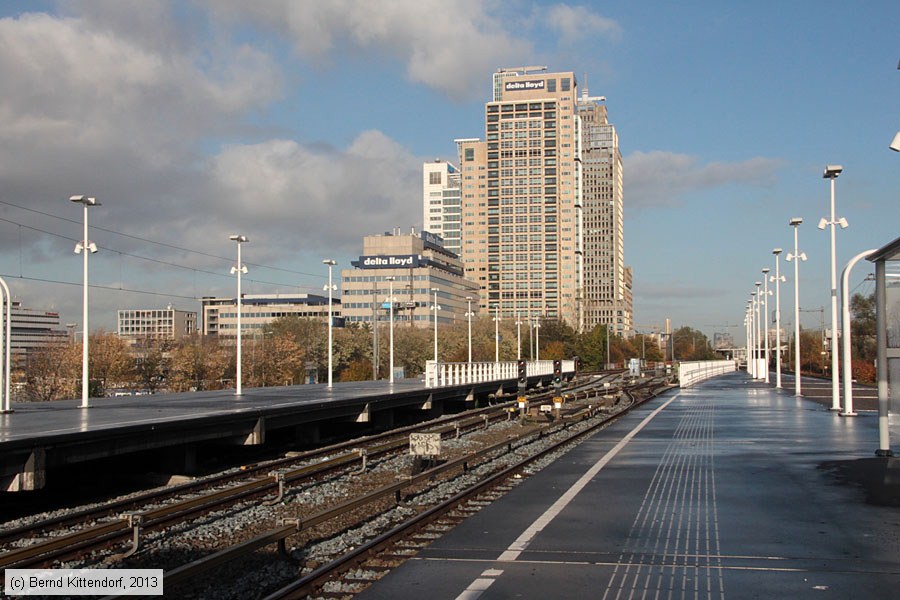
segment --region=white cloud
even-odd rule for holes
[[[355,52],[380,55],[405,62],[407,78],[442,91],[455,98],[478,97],[485,74],[510,63],[521,64],[523,56],[531,54],[531,45],[519,33],[509,30],[508,24],[490,14],[491,4],[475,0],[462,0],[449,5],[439,0],[395,0],[388,2],[373,2],[369,0],[316,0],[301,2],[282,0],[259,3],[248,3],[241,0],[214,0],[209,3],[210,10],[224,19],[238,21],[250,20],[289,39],[299,54],[311,61],[320,61],[331,53]]]
[[[361,237],[397,226],[417,225],[421,222],[420,173],[422,160],[411,155],[394,141],[378,131],[367,131],[359,135],[346,150],[302,145],[290,140],[272,140],[256,144],[229,146],[211,160],[209,181],[218,191],[202,210],[208,219],[211,214],[222,215],[214,219],[249,224],[270,239],[273,248],[358,250]]]
[[[687,155],[661,151],[643,152],[638,151],[624,158],[625,186],[629,208],[642,208],[677,205],[685,194],[692,192],[733,184],[769,186],[776,184],[776,171],[786,164],[780,159],[757,157],[734,163],[715,162],[700,164],[698,158]]]
[[[597,14],[582,6],[572,6],[564,4],[557,4],[547,9],[547,25],[559,34],[562,42],[579,40],[587,37],[604,36],[615,41],[620,39],[622,34],[622,27],[614,20]]]

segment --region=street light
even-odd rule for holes
[[[795,217],[790,219],[789,225],[794,227],[794,254],[788,253],[786,257],[787,262],[794,261],[794,318],[795,326],[794,339],[795,351],[794,364],[795,386],[795,396],[799,397],[802,396],[801,390],[800,361],[800,328],[799,313],[800,309],[799,298],[799,262],[808,260],[805,252],[800,252],[798,246],[798,230],[799,226],[803,221],[802,217]]]
[[[755,306],[756,328],[755,332],[757,365],[756,374],[757,379],[763,378],[764,374],[760,370],[759,360],[762,356],[761,322],[762,296],[760,289],[762,282],[759,281],[755,282],[756,290],[756,302]]]
[[[761,270],[763,274],[764,286],[764,315],[763,326],[764,342],[765,382],[770,384],[769,361],[769,337],[768,326],[770,322],[768,307],[768,298],[771,293],[768,288],[769,276],[770,269],[766,267]]]
[[[468,296],[465,298],[468,304],[468,309],[465,316],[468,318],[468,362],[472,364],[472,318],[473,314],[472,309],[472,304],[473,298],[470,296]]]
[[[386,276],[385,280],[389,282],[389,296],[388,300],[389,306],[389,383],[394,383],[394,318],[393,320],[394,310],[393,283],[396,279],[395,276]]]
[[[518,311],[516,311],[516,321],[515,323],[517,327],[517,360],[521,360],[521,327],[522,323],[519,317]]]
[[[0,376],[0,381],[4,382],[0,388],[0,414],[12,413],[10,391],[11,357],[11,311],[12,299],[8,285],[3,278],[0,278],[0,287],[6,299],[5,306],[5,324],[2,333],[3,345],[2,354],[3,358],[2,363],[3,368]]]
[[[835,213],[835,180],[843,170],[841,165],[826,165],[822,178],[830,179],[830,220],[822,218],[817,227],[823,231],[829,224],[831,228],[830,236],[831,246],[831,313],[832,317],[831,340],[832,370],[832,404],[830,411],[840,411],[840,395],[839,386],[837,328],[838,315],[837,298],[836,255],[836,238],[835,233],[837,224],[846,229],[848,222],[842,217],[836,220]]]
[[[228,237],[237,243],[237,264],[230,269],[231,274],[236,274],[237,280],[237,340],[236,363],[236,386],[235,395],[242,395],[242,360],[241,356],[242,346],[242,306],[241,275],[248,272],[247,267],[242,263],[241,254],[241,245],[249,241],[245,235],[235,234]]]
[[[535,327],[535,361],[539,361],[540,359],[539,332],[541,326],[540,321],[540,317],[537,317],[534,327]]]
[[[83,235],[82,240],[76,243],[74,251],[77,254],[83,254],[83,332],[82,381],[82,399],[81,408],[89,408],[89,362],[88,307],[88,255],[98,251],[96,244],[90,241],[88,235],[88,207],[97,206],[101,205],[95,198],[82,195],[70,196],[70,201],[83,204]]]
[[[437,303],[437,296],[440,289],[435,287],[436,288],[430,288],[434,295],[434,299],[432,307],[431,307],[434,312],[434,362],[438,363],[438,311],[442,308]]]
[[[333,381],[333,308],[332,293],[337,287],[333,285],[332,272],[333,267],[337,264],[335,260],[331,259],[325,259],[322,263],[328,266],[328,283],[325,288],[328,292],[328,380],[327,387],[331,389]]]
[[[776,248],[772,251],[775,256],[775,275],[771,276],[770,281],[775,281],[775,288],[776,308],[775,312],[776,334],[776,389],[782,388],[781,368],[782,370],[781,347],[780,324],[780,283],[785,280],[784,276],[780,275],[779,262],[779,255],[783,252],[783,248]]]
[[[499,304],[495,304],[495,316],[493,319],[495,323],[495,363],[499,363],[499,325],[500,319],[499,308]]]

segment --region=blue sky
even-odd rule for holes
[[[828,183],[820,175],[828,162],[845,166],[837,185],[837,215],[847,217],[851,228],[838,232],[838,267],[862,250],[879,247],[899,236],[900,155],[887,148],[900,123],[900,47],[897,36],[900,8],[897,2],[595,2],[591,3],[363,0],[138,2],[138,1],[7,2],[0,6],[0,79],[0,273],[25,305],[61,311],[63,322],[80,322],[80,260],[70,249],[80,234],[81,211],[66,198],[86,192],[104,203],[91,211],[92,238],[102,249],[91,261],[92,324],[114,329],[116,308],[174,306],[195,311],[195,296],[233,294],[231,233],[248,235],[243,257],[252,269],[244,283],[247,293],[319,291],[326,277],[321,258],[335,258],[344,267],[361,252],[362,235],[421,225],[421,162],[435,158],[455,160],[454,137],[483,137],[483,103],[489,99],[492,72],[500,66],[535,65],[576,72],[594,95],[605,95],[625,161],[626,262],[634,268],[635,320],[644,330],[671,318],[674,324],[742,334],[742,311],[762,267],[774,268],[773,247],[793,247],[789,217],[801,216],[800,241],[810,260],[801,266],[801,305],[808,310],[827,305],[829,294],[829,236],[814,226],[828,211]],[[868,263],[859,264],[851,287],[868,293]],[[792,312],[791,281],[783,289],[783,314]],[[820,315],[804,312],[803,325],[818,326]]]

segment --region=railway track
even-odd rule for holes
[[[17,535],[21,547],[11,548],[0,554],[0,566],[20,568],[57,565],[147,567],[159,567],[151,555],[142,557],[142,542],[149,532],[156,532],[156,539],[146,545],[165,544],[167,530],[206,519],[217,519],[216,514],[242,503],[272,507],[283,503],[296,489],[314,487],[316,482],[364,472],[367,462],[386,461],[388,457],[401,455],[408,447],[409,433],[425,430],[438,433],[445,439],[457,439],[467,432],[476,432],[511,419],[510,402],[501,402],[497,405],[463,417],[405,428],[400,433],[394,432],[351,442],[304,455],[305,464],[297,466],[298,456],[252,467],[253,474],[268,470],[272,473],[235,484],[225,476],[213,480],[223,488],[203,492],[197,487],[186,486],[178,492],[193,495],[153,507],[121,514],[111,520],[81,527],[74,532],[51,528],[46,522],[35,524],[31,531],[6,532],[4,539]],[[330,522],[338,535],[351,514],[363,515],[362,520],[373,518],[369,505],[383,512],[385,506],[396,505],[404,498],[414,498],[439,482],[457,477],[454,473],[466,473],[493,454],[511,452],[514,446],[524,445],[529,437],[540,439],[553,427],[561,429],[596,412],[596,403],[591,409],[573,409],[554,424],[532,422],[515,436],[482,447],[414,476],[368,490],[354,492],[351,497],[311,513],[307,509],[301,518],[284,517],[278,525],[216,550],[203,552],[202,558],[170,567],[166,574],[166,584],[170,586],[192,580],[208,570],[273,545],[278,547],[284,556],[291,555],[286,540],[302,532],[308,542],[316,536],[323,539],[335,533],[321,527]],[[587,378],[565,391],[568,401],[574,405],[578,399],[585,403],[599,396],[622,393],[620,388],[610,385],[608,376]],[[147,502],[159,503],[174,493],[170,489],[127,501],[136,508]],[[529,398],[533,406],[547,402],[555,394],[551,392]],[[43,540],[22,544],[23,535],[45,535]],[[103,518],[83,510],[82,519]]]

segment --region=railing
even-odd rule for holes
[[[690,387],[698,383],[723,374],[736,371],[736,363],[732,360],[721,360],[719,361],[709,361],[681,362],[678,366],[678,371],[679,385],[683,388]]]
[[[518,377],[517,361],[490,362],[438,363],[430,359],[426,362],[425,377],[425,386],[429,388],[514,379]],[[526,373],[528,377],[552,375],[554,361],[550,360],[526,361]],[[563,375],[570,374],[575,371],[575,360],[562,360],[561,365]]]

